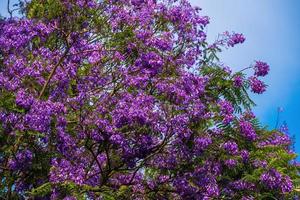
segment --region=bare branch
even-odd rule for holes
[[[14,11],[10,10],[10,0],[7,0],[7,12],[9,13],[10,17],[11,18],[12,18],[13,12]]]

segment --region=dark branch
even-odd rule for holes
[[[69,50],[69,48],[68,48],[58,62],[53,68],[48,77],[40,93],[38,98],[41,99],[41,98],[45,91],[50,81],[55,73],[57,68],[61,65]]]
[[[13,12],[14,11],[10,10],[10,0],[7,0],[7,12],[9,13],[10,17],[11,18],[12,18]]]

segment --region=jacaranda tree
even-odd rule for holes
[[[297,195],[299,169],[294,160],[296,156],[291,150],[289,136],[276,130],[269,130],[261,125],[250,110],[254,105],[247,92],[262,94],[267,86],[259,79],[268,74],[269,65],[257,60],[241,71],[233,72],[218,60],[217,53],[244,42],[245,38],[242,34],[224,31],[212,45],[207,42],[205,28],[209,22],[209,18],[201,15],[201,9],[194,7],[186,0],[33,0],[22,2],[22,17],[12,17],[0,20],[0,194],[3,199],[70,199],[138,200],[174,199],[181,200],[224,199],[294,199]]]

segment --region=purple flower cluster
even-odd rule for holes
[[[244,81],[242,77],[238,75],[239,76],[235,76],[233,82],[235,87],[239,88],[240,87],[243,85],[243,81]]]
[[[240,153],[240,155],[243,161],[246,162],[248,161],[250,156],[248,151],[246,150],[241,150]]]
[[[272,146],[289,146],[291,144],[291,140],[288,135],[282,134],[283,133],[274,132],[272,135],[265,140],[260,142],[258,145],[261,147]]]
[[[276,189],[280,188],[280,189],[282,193],[286,193],[291,192],[293,188],[293,184],[290,178],[290,177],[282,175],[282,174],[275,169],[272,169],[268,171],[263,173],[260,177],[260,179],[262,183],[263,184],[270,189]]]
[[[135,65],[143,70],[147,73],[147,71],[150,71],[150,73],[157,73],[161,71],[161,67],[163,66],[163,61],[158,54],[157,54],[153,52],[149,52],[149,53],[144,54],[136,61]]]
[[[226,166],[230,169],[236,167],[237,163],[238,164],[237,160],[233,159],[228,159],[224,161],[225,166]]]
[[[239,122],[240,129],[240,133],[249,140],[252,141],[257,139],[257,135],[255,131],[250,122],[243,120]]]
[[[72,181],[77,184],[80,185],[82,185],[84,180],[85,171],[83,166],[75,166],[69,161],[64,159],[60,160],[56,159],[53,159],[52,162],[52,169],[50,175],[50,181],[53,183],[58,183],[66,181]]]
[[[202,151],[206,149],[211,143],[212,145],[212,139],[208,137],[197,137],[194,142],[195,143],[195,147],[196,151]]]
[[[230,123],[234,118],[233,114],[234,112],[233,106],[232,105],[229,101],[223,100],[221,100],[218,104],[220,108],[220,113],[223,118],[223,123],[226,124]]]
[[[270,68],[268,64],[264,62],[260,61],[256,61],[255,65],[254,66],[255,73],[253,74],[256,76],[266,76],[268,73]]]
[[[222,145],[225,151],[229,153],[230,154],[234,155],[238,153],[238,149],[239,151],[237,143],[232,141],[229,141],[227,142]]]
[[[19,170],[26,167],[30,166],[31,162],[32,162],[33,156],[32,152],[29,150],[27,149],[17,153],[15,158],[14,159],[10,159],[8,163],[9,168],[13,170]]]
[[[249,78],[249,80],[252,92],[259,94],[261,94],[266,91],[266,87],[265,83],[258,79],[257,77],[253,76]]]
[[[239,191],[242,190],[253,190],[255,188],[255,184],[253,183],[242,180],[238,180],[230,183],[231,188],[232,188]]]
[[[243,43],[245,40],[245,38],[243,34],[237,33],[232,33],[232,34],[228,32],[225,32],[224,35],[228,37],[227,41],[227,45],[230,47],[234,47],[236,44]]]

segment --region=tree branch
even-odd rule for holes
[[[38,99],[42,99],[41,98],[45,91],[51,79],[55,73],[57,68],[60,66],[66,56],[69,51],[69,47],[64,53],[63,55],[58,62],[54,67],[50,73],[39,95]]]
[[[1,171],[2,170],[6,170],[9,171],[10,169],[6,167],[0,166]]]
[[[7,0],[7,12],[9,13],[10,17],[11,18],[12,18],[12,14],[13,14],[11,10],[10,9],[10,0]]]

